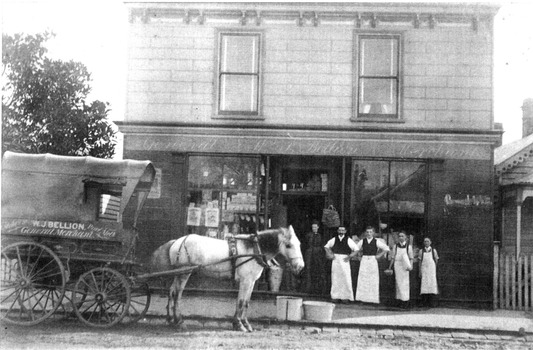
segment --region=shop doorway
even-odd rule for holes
[[[292,225],[304,249],[305,244],[305,235],[311,231],[311,224],[313,220],[321,220],[322,211],[326,204],[326,195],[315,195],[293,194],[283,194],[283,203],[287,210],[287,224]]]

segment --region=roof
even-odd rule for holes
[[[2,167],[3,171],[18,171],[49,174],[57,174],[79,176],[96,179],[121,179],[121,181],[134,180],[142,182],[152,182],[154,177],[154,171],[153,166],[150,161],[126,160],[114,160],[89,157],[62,156],[50,154],[30,154],[16,153],[7,151],[4,155],[2,163]]]
[[[49,154],[26,154],[7,152],[3,155],[2,166],[2,218],[25,218],[70,221],[90,221],[96,210],[92,207],[93,199],[89,198],[86,189],[87,183],[97,183],[108,186],[110,190],[119,192],[121,199],[119,211],[121,215],[134,193],[141,191],[148,192],[155,177],[155,169],[150,161],[101,159],[92,157],[61,156]]]
[[[528,158],[533,156],[533,134],[529,135],[529,136],[501,146],[495,149],[494,154],[494,163],[496,175],[500,175],[511,170],[519,164],[523,162]]]
[[[519,179],[513,181],[513,184],[518,185],[533,185],[533,173],[531,173]]]

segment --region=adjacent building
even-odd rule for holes
[[[495,149],[495,173],[499,190],[499,209],[497,213],[497,231],[502,253],[512,253],[516,256],[533,254],[533,99],[526,99],[523,104],[523,129],[522,138],[513,142],[503,145]]]
[[[160,244],[191,232],[223,239],[227,233],[243,233],[291,224],[303,240],[314,219],[321,219],[323,209],[333,205],[353,236],[361,234],[368,225],[374,226],[389,243],[400,229],[412,234],[415,247],[420,247],[425,236],[431,237],[440,254],[439,279],[442,301],[482,306],[492,304],[493,250],[493,150],[501,142],[501,132],[493,127],[493,19],[498,7],[480,4],[322,3],[167,3],[126,1],[130,16],[126,116],[119,126],[124,135],[124,157],[151,160],[158,169],[158,185],[152,192],[139,225],[142,248],[139,253],[146,256]],[[384,279],[383,290],[393,290],[392,282]],[[334,228],[323,228],[324,238],[329,238]],[[417,289],[413,272],[413,296]],[[296,282],[291,288],[303,292]]]

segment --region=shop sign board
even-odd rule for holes
[[[489,143],[433,140],[379,139],[319,138],[288,136],[269,137],[226,135],[201,135],[183,134],[161,135],[137,134],[125,137],[125,148],[131,150],[187,152],[211,152],[264,154],[346,156],[407,158],[416,159],[468,159],[491,160],[491,148]]]

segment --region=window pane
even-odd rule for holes
[[[218,188],[222,180],[222,172],[223,158],[217,157],[191,156],[189,159],[189,172],[188,174],[189,188]]]
[[[385,222],[387,226],[388,231],[392,237],[389,243],[393,243],[397,241],[397,232],[404,229],[408,236],[412,236],[414,251],[423,245],[425,219],[424,221],[427,176],[426,165],[423,163],[409,162],[391,162],[391,180],[389,194],[388,214]]]
[[[384,38],[382,39],[373,38],[371,39],[361,39],[360,49],[361,51],[360,59],[361,75],[366,76],[396,76],[397,74],[398,57],[397,52],[398,48],[397,39]]]
[[[225,189],[244,190],[251,190],[256,188],[257,166],[257,158],[229,157],[225,158],[223,177],[223,186]]]
[[[382,207],[386,206],[389,178],[389,162],[383,161],[366,161],[354,160],[353,168],[354,194],[354,202],[355,230],[353,233],[360,235],[368,225],[375,227],[377,232],[379,229],[380,215]]]
[[[390,185],[391,189],[389,198],[390,204],[390,211],[396,213],[401,213],[407,215],[415,215],[424,213],[424,207],[426,187],[426,169],[425,164],[421,163],[405,162],[391,162],[391,181]]]
[[[367,161],[354,159],[352,167],[353,173],[353,199],[352,226],[353,232],[360,236],[368,224],[376,228],[376,236],[382,238],[391,246],[397,242],[399,231],[404,230],[412,240],[414,250],[420,247],[424,236],[426,191],[427,177],[427,168],[425,163],[414,162]]]
[[[258,76],[240,75],[230,75],[224,74],[221,77],[220,92],[220,111],[234,111],[257,112]]]
[[[359,101],[359,114],[397,114],[397,81],[394,79],[380,79],[360,78]]]
[[[249,35],[245,36],[241,35],[223,35],[221,42],[221,72],[246,73],[258,73],[259,36],[254,35],[254,36]]]

